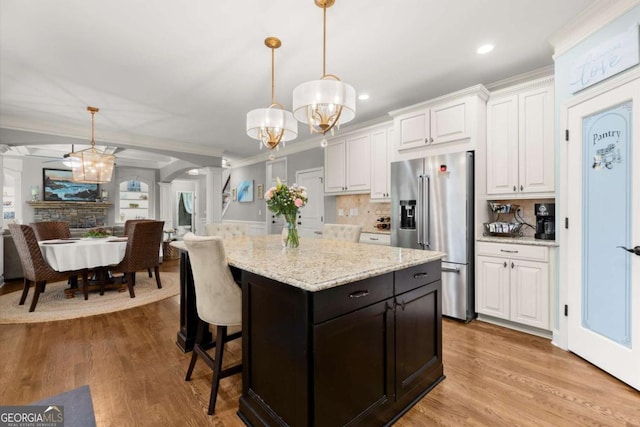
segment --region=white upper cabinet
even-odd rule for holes
[[[370,191],[371,185],[371,165],[370,161],[371,153],[371,136],[369,132],[363,132],[329,141],[328,145],[325,149],[325,193],[366,193]]]
[[[487,194],[513,196],[539,194],[549,197],[555,190],[554,104],[552,78],[545,78],[493,93],[487,105]]]
[[[345,191],[346,175],[345,176],[346,154],[345,150],[346,138],[339,139],[330,141],[324,151],[325,155],[325,192],[330,193],[341,192]]]
[[[389,143],[393,129],[381,129],[371,133],[371,201],[388,201],[390,198],[390,162]]]
[[[397,149],[401,151],[456,141],[467,140],[473,137],[477,126],[477,113],[484,110],[476,108],[479,102],[484,104],[488,94],[483,86],[476,86],[417,105],[389,113],[394,117],[397,134]]]

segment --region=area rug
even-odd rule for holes
[[[52,406],[63,407],[64,413],[64,418],[63,425],[66,427],[95,427],[96,423],[90,390],[88,384],[76,389],[54,396],[35,402],[31,403],[30,406],[41,406],[48,405]]]
[[[66,298],[64,292],[69,285],[65,282],[47,283],[45,292],[41,294],[38,303],[34,312],[28,312],[34,290],[32,285],[29,291],[26,302],[23,306],[18,305],[22,290],[0,296],[0,324],[25,323],[31,323],[72,319],[108,313],[144,305],[178,295],[180,291],[179,282],[179,272],[161,272],[160,276],[163,288],[157,289],[155,278],[149,278],[146,272],[138,272],[136,277],[135,298],[130,298],[128,290],[122,293],[117,290],[105,290],[104,295],[100,296],[98,291],[89,293],[89,299],[85,301],[82,292],[77,292],[75,298]]]

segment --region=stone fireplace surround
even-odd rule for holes
[[[107,213],[112,204],[107,202],[87,202],[55,201],[32,201],[26,203],[34,209],[34,222],[55,221],[64,221],[68,222],[71,229],[83,229],[107,225]]]

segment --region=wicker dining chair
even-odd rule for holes
[[[30,223],[29,225],[33,230],[37,240],[39,241],[72,238],[68,222],[60,221],[45,221],[43,222]],[[70,275],[68,279],[69,284],[76,288],[78,281],[77,275]],[[42,289],[44,292],[45,288]]]
[[[88,300],[88,274],[87,270],[78,271],[60,272],[54,270],[46,263],[39,246],[33,229],[29,225],[12,224],[8,224],[10,231],[20,258],[24,274],[24,285],[20,300],[18,305],[23,305],[26,299],[30,285],[34,282],[34,295],[28,312],[33,312],[37,304],[41,292],[43,292],[47,281],[55,281],[66,280],[71,275],[81,275],[83,279],[83,287],[84,299]]]
[[[156,220],[150,219],[131,219],[133,220],[129,220],[125,221],[123,233],[124,236],[129,236],[131,233],[135,224],[143,222],[151,222]],[[152,276],[152,272],[151,268],[148,268],[147,270],[149,278],[153,277]]]
[[[124,277],[127,283],[131,299],[135,297],[134,287],[135,285],[135,275],[137,271],[153,268],[155,273],[157,287],[162,288],[159,272],[159,252],[163,237],[163,233],[164,221],[147,220],[146,221],[134,223],[129,231],[127,245],[124,258],[118,265],[112,268],[112,271],[124,273]]]
[[[69,225],[69,222],[59,221],[47,221],[41,222],[31,223],[30,226],[33,230],[38,241],[68,238],[72,238]]]

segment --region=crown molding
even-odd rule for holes
[[[479,84],[435,98],[416,104],[392,111],[388,112],[390,116],[395,117],[399,115],[428,107],[434,104],[457,98],[468,96],[478,96],[481,100],[486,101],[489,96],[489,92],[483,85]]]
[[[134,138],[111,134],[107,136],[96,138],[96,145],[122,147],[136,149],[145,149],[151,151],[160,151],[177,152],[176,147],[179,147],[179,152],[197,155],[201,155],[217,157],[222,157],[224,150],[197,145],[186,142],[137,136]],[[13,131],[32,133],[76,140],[82,140],[86,146],[89,142],[85,131],[76,133],[75,131],[53,130],[22,123],[18,120],[13,120],[3,117],[0,128]],[[2,141],[9,145],[15,145],[10,141]],[[67,142],[70,144],[75,142]]]
[[[513,86],[529,82],[540,79],[549,78],[553,80],[554,70],[553,64],[545,67],[534,70],[514,76],[489,84],[484,86],[491,92],[491,96],[493,96],[493,92]]]
[[[552,35],[548,40],[554,49],[553,58],[562,55],[586,38],[617,18],[621,16],[633,8],[640,5],[640,0],[597,0],[583,11],[570,23]]]
[[[491,92],[490,100],[497,97],[501,97],[510,95],[518,93],[524,90],[528,90],[542,87],[547,86],[552,86],[554,81],[554,75],[549,75],[544,77],[532,80],[527,81],[497,90]]]

